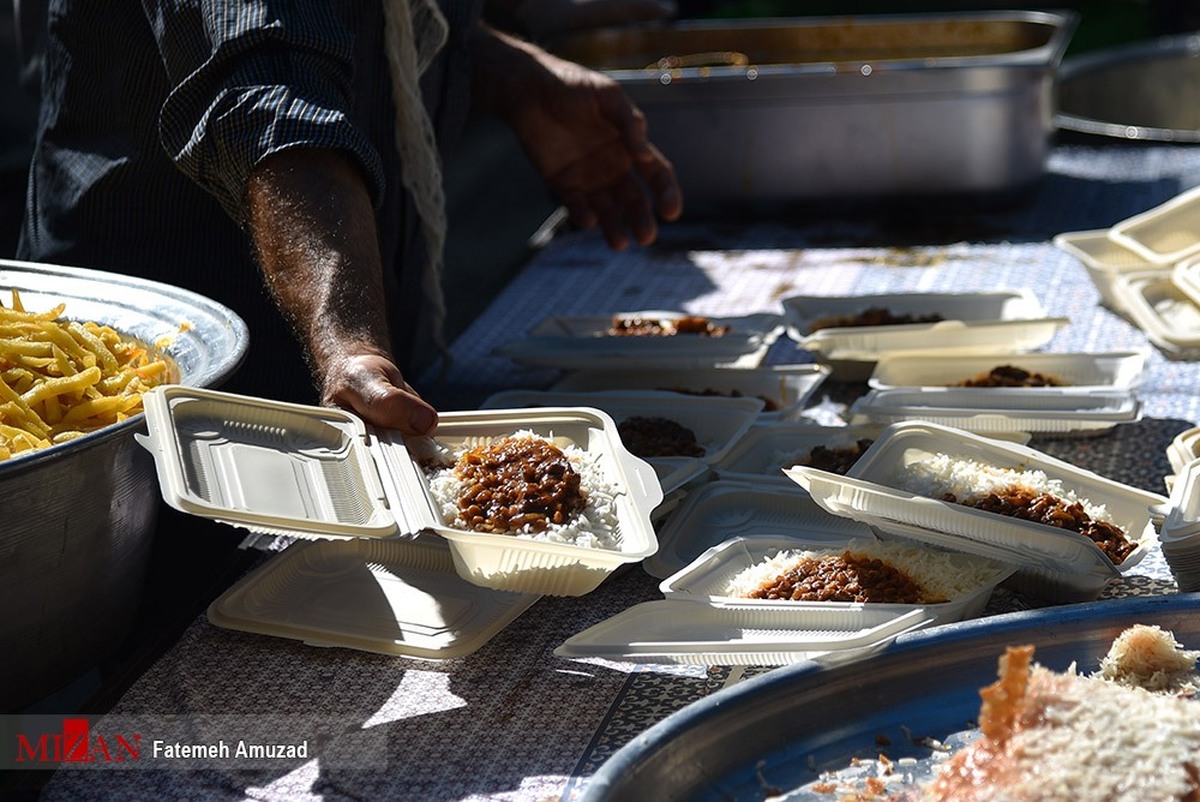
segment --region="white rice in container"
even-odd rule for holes
[[[995,580],[998,574],[1011,572],[1011,567],[989,559],[965,554],[940,551],[901,541],[850,540],[842,547],[818,550],[784,550],[738,572],[727,583],[723,594],[731,597],[746,598],[765,583],[772,582],[802,560],[841,556],[846,551],[879,559],[908,574],[928,595],[941,597],[951,601],[962,597]]]
[[[619,521],[616,504],[618,490],[608,479],[601,463],[601,457],[571,444],[527,430],[520,430],[508,436],[514,438],[532,438],[552,443],[560,449],[581,478],[581,487],[587,497],[586,507],[566,524],[551,524],[543,531],[535,531],[529,524],[514,534],[498,534],[499,537],[513,537],[592,548],[619,550]],[[453,465],[460,455],[478,446],[504,439],[500,436],[493,438],[474,438],[452,449],[437,442],[434,460],[439,467],[427,472],[430,491],[447,526],[465,531],[473,531],[459,518],[458,499],[463,489],[463,483],[454,473]]]
[[[1026,487],[1036,492],[1049,494],[1069,503],[1079,503],[1092,520],[1113,523],[1112,519],[1105,506],[1079,496],[1071,489],[1064,487],[1061,480],[1049,478],[1044,471],[998,467],[969,459],[952,457],[942,452],[910,464],[898,480],[897,488],[938,500],[948,493],[953,494],[960,503],[1014,486]]]

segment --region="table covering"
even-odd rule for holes
[[[603,761],[632,737],[681,707],[766,668],[640,665],[597,659],[573,661],[552,654],[564,639],[639,602],[658,598],[657,581],[633,565],[582,598],[542,598],[479,651],[465,658],[429,663],[223,630],[199,618],[126,694],[100,725],[167,717],[305,717],[340,730],[303,758],[274,761],[269,767],[236,770],[227,763],[189,771],[57,771],[45,790],[45,800],[178,799],[348,800],[353,799],[500,800],[537,802],[573,798]],[[709,316],[781,311],[780,300],[790,295],[989,290],[1030,286],[1051,315],[1071,318],[1046,349],[1102,351],[1147,347],[1143,332],[1101,303],[1081,264],[1050,242],[1058,232],[1106,227],[1200,183],[1200,150],[1181,146],[1066,142],[1055,145],[1044,181],[1029,194],[1002,205],[909,202],[865,208],[802,208],[692,220],[664,227],[657,245],[614,254],[593,231],[562,234],[541,250],[452,347],[453,361],[418,384],[441,408],[471,408],[499,388],[548,386],[561,375],[553,369],[521,366],[493,353],[498,346],[522,335],[548,314],[579,315],[646,309],[677,309]],[[1141,398],[1143,419],[1096,437],[1037,437],[1030,445],[1127,484],[1163,493],[1169,441],[1200,419],[1200,365],[1150,352]],[[1108,586],[1102,597],[1176,593],[1176,586],[1157,548],[1126,577]],[[808,414],[822,423],[831,423],[863,387],[830,382],[819,388]],[[989,602],[988,614],[1026,609],[1039,603],[1002,589]],[[811,359],[784,336],[767,353],[769,365]],[[368,756],[366,770],[343,757],[357,746]]]

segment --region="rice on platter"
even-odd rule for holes
[[[787,599],[803,601],[822,601],[927,604],[945,603],[970,593],[1010,568],[985,558],[934,550],[898,542],[851,540],[843,548],[816,550],[784,550],[744,569],[731,578],[725,589],[726,595],[742,598]]]
[[[998,681],[980,690],[978,728],[952,733],[939,740],[924,738],[930,757],[892,760],[882,753],[877,760],[855,759],[844,769],[823,772],[818,780],[783,797],[788,800],[835,799],[839,802],[1082,802],[1194,802],[1200,798],[1200,702],[1195,697],[1197,652],[1185,650],[1172,633],[1156,626],[1136,624],[1117,636],[1095,674],[1080,674],[1074,665],[1059,673],[1034,662],[1033,645],[1009,646],[999,660]]]
[[[1123,529],[1115,523],[1105,507],[1080,496],[1041,470],[1023,470],[999,467],[940,453],[909,465],[896,484],[898,488],[924,496],[1072,531],[1087,537],[1117,566],[1138,547]]]
[[[453,449],[436,443],[436,456],[424,460],[430,491],[447,526],[466,531],[490,533],[591,548],[616,550],[620,547],[616,504],[617,490],[607,478],[598,454],[592,454],[572,444],[563,445],[531,431],[521,430],[509,436],[465,443]]]

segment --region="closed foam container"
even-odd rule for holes
[[[728,585],[738,574],[782,553],[806,551],[819,552],[831,550],[830,544],[805,542],[771,535],[757,535],[732,538],[707,550],[685,567],[661,582],[660,589],[666,598],[725,607],[738,607],[752,610],[793,611],[799,618],[812,611],[833,608],[845,610],[849,617],[870,610],[888,611],[898,616],[921,607],[932,616],[930,624],[942,624],[977,616],[982,613],[994,588],[1017,569],[1013,565],[989,560],[959,552],[947,553],[946,558],[952,567],[964,571],[980,571],[981,582],[947,602],[922,605],[907,604],[753,599],[728,595]],[[875,538],[848,540],[832,549],[861,548],[869,551]],[[898,569],[911,571],[909,564],[898,558],[892,562]]]
[[[879,530],[949,549],[958,550],[1017,565],[1018,571],[1009,582],[1032,596],[1054,601],[1080,601],[1097,597],[1108,583],[1137,565],[1157,540],[1157,518],[1152,509],[1164,506],[1166,497],[1124,485],[1022,445],[992,439],[920,420],[890,425],[844,477],[800,465],[784,472],[809,492],[815,501],[830,512],[867,523]],[[1121,527],[1137,548],[1117,567],[1090,539],[1062,529],[984,511],[898,489],[898,485],[909,466],[940,454],[1002,468],[1043,471],[1050,480],[1059,480],[1064,488],[1097,505],[1104,505],[1115,524]]]
[[[1109,230],[1109,237],[1148,261],[1160,266],[1169,266],[1200,251],[1200,188],[1192,188],[1153,208],[1114,224]]]
[[[1107,306],[1115,311],[1124,312],[1123,300],[1115,288],[1115,279],[1122,274],[1158,269],[1164,269],[1109,237],[1109,229],[1095,229],[1085,231],[1065,232],[1055,236],[1052,241],[1059,248],[1079,260]]]
[[[1171,271],[1155,271],[1124,274],[1115,279],[1115,289],[1121,299],[1125,312],[1146,335],[1148,339],[1168,356],[1175,358],[1191,358],[1200,353],[1200,306],[1173,280]]]
[[[1168,460],[1174,472],[1178,473],[1190,462],[1200,457],[1200,427],[1192,427],[1181,432],[1173,438],[1167,449]]]
[[[759,421],[792,420],[800,416],[808,400],[830,373],[828,366],[814,364],[761,366],[756,368],[699,368],[687,370],[664,368],[649,370],[606,370],[576,371],[565,376],[550,389],[559,391],[588,392],[607,390],[667,390],[690,394],[713,392],[720,394],[763,398],[768,403],[759,414]]]
[[[177,509],[259,532],[323,539],[387,539],[431,531],[447,541],[456,573],[481,587],[520,593],[579,595],[589,592],[620,565],[641,560],[656,550],[658,543],[648,516],[663,496],[652,466],[630,455],[619,442],[612,419],[600,410],[584,408],[443,413],[431,438],[406,438],[393,431],[368,428],[359,418],[343,410],[291,404],[177,386],[164,386],[145,396],[148,433],[138,439],[154,456],[163,499]],[[613,488],[617,549],[608,549],[461,530],[447,525],[419,462],[433,451],[478,445],[525,430],[579,449],[599,466],[605,485]]]
[[[759,364],[769,348],[783,331],[780,315],[765,313],[733,317],[709,317],[713,325],[728,325],[729,331],[721,336],[683,334],[668,336],[615,336],[607,334],[615,317],[628,318],[637,317],[667,321],[686,316],[684,312],[665,310],[643,310],[612,315],[550,316],[540,322],[524,337],[513,340],[497,349],[498,353],[525,364],[572,369],[642,369],[650,367],[687,368],[708,368],[719,366],[753,367]]]
[[[976,353],[1034,349],[1046,344],[1067,321],[1063,318],[1050,318],[1030,289],[980,293],[905,293],[850,296],[792,296],[783,300],[785,326],[789,337],[820,357],[835,360],[876,360],[885,353],[906,352]],[[883,308],[895,314],[939,315],[944,319],[937,322],[866,326],[846,326],[823,328],[810,333],[809,328],[822,317],[855,315],[872,308]]]
[[[463,580],[455,571],[448,544],[435,536],[423,535],[413,539],[370,539],[298,541],[234,584],[209,605],[207,615],[214,626],[295,640],[314,646],[348,648],[387,655],[436,660],[458,658],[473,653],[538,600],[540,596],[487,589]]]
[[[1045,388],[1047,392],[1032,392],[1023,388],[925,388],[872,389],[852,404],[849,413],[851,423],[884,425],[912,419],[919,419],[980,433],[1005,435],[1018,432],[1071,434],[1103,432],[1120,423],[1136,422],[1141,416],[1141,404],[1131,390],[1072,392],[1067,388]]]
[[[885,355],[876,364],[868,385],[875,389],[926,387],[949,387],[988,372],[997,367],[1009,365],[1051,377],[1063,383],[1057,386],[1019,388],[1034,393],[1075,393],[1087,390],[1133,389],[1140,384],[1143,378],[1147,354],[1145,349],[1095,353],[1013,352],[984,355]],[[979,387],[975,388],[958,388],[985,395],[994,388]]]
[[[660,549],[643,562],[643,568],[652,576],[662,579],[681,569],[709,548],[736,537],[761,535],[835,546],[853,538],[873,538],[872,529],[865,524],[828,512],[781,474],[778,478],[759,478],[749,481],[720,479],[698,487],[687,496],[659,531]]]
[[[632,417],[664,418],[684,426],[692,432],[704,454],[695,458],[709,465],[720,459],[745,433],[756,421],[763,406],[762,399],[750,397],[735,398],[687,396],[665,391],[614,391],[580,392],[525,390],[505,390],[492,395],[481,404],[482,409],[564,406],[587,406],[605,410],[618,425]],[[652,464],[660,457],[651,457],[646,460]]]

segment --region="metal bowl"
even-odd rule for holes
[[[1059,129],[1120,139],[1189,143],[1200,143],[1200,35],[1188,34],[1132,43],[1067,59],[1061,65],[1058,76],[1058,108],[1053,120]]]
[[[42,697],[106,657],[130,630],[143,582],[160,499],[153,459],[134,439],[133,433],[146,430],[142,414],[126,421],[47,449],[0,462],[0,493],[4,506],[4,523],[0,541],[0,661],[0,710],[17,710]],[[84,269],[0,260],[0,297],[6,305],[8,288],[16,288],[30,311],[47,309],[62,301],[70,318],[107,324],[126,335],[154,345],[174,362],[177,382],[200,387],[220,385],[236,368],[248,349],[247,325],[228,308],[189,291],[137,278]]]
[[[1113,641],[1124,629],[1136,623],[1160,625],[1191,648],[1200,640],[1200,594],[1181,594],[1095,602],[977,619],[905,635],[880,654],[848,664],[823,666],[811,661],[777,669],[718,692],[675,713],[639,735],[613,755],[589,781],[579,802],[615,802],[632,798],[676,802],[761,801],[815,781],[821,771],[848,767],[854,758],[874,758],[884,750],[892,760],[929,754],[913,737],[926,736],[942,740],[977,720],[980,704],[979,689],[996,681],[997,660],[1007,645],[1034,644],[1036,661],[1059,672],[1075,662],[1082,673],[1094,672]],[[787,799],[830,798],[828,794],[792,794]]]

